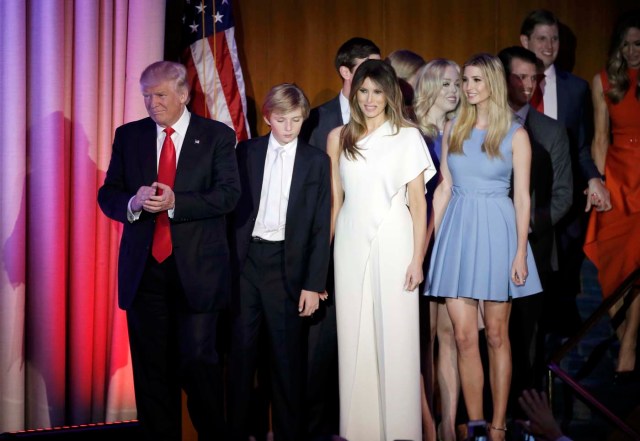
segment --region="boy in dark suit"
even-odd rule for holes
[[[260,332],[265,332],[268,339],[271,371],[273,431],[277,440],[298,440],[303,438],[304,345],[303,320],[315,313],[324,294],[329,259],[330,223],[330,169],[328,155],[298,139],[302,123],[309,114],[309,104],[302,91],[293,84],[282,84],[271,89],[263,106],[263,117],[272,130],[269,135],[238,144],[236,151],[241,180],[242,194],[234,215],[232,233],[234,237],[234,259],[236,296],[234,304],[230,362],[229,420],[234,439],[247,440],[248,405],[256,364]]]

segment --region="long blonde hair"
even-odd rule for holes
[[[357,94],[364,81],[368,78],[383,90],[386,100],[385,114],[386,118],[391,124],[394,135],[398,133],[400,127],[413,126],[403,115],[403,109],[402,94],[393,67],[381,60],[370,59],[362,63],[355,72],[349,97],[351,117],[349,122],[342,129],[340,135],[340,149],[349,160],[356,160],[358,156],[362,156],[356,144],[367,132],[366,119],[359,105]]]
[[[403,49],[391,52],[387,57],[387,62],[390,63],[399,79],[409,82],[412,76],[421,68],[426,64],[424,59],[418,54],[409,50]],[[415,85],[410,83],[413,88]]]
[[[428,122],[427,117],[429,112],[434,105],[441,91],[443,79],[447,68],[452,66],[459,74],[460,68],[455,62],[447,59],[438,58],[429,62],[418,71],[414,100],[414,110],[417,124],[424,134],[432,139],[438,137],[439,133],[439,128],[434,124]],[[445,115],[446,120],[450,119],[455,115],[457,108]]]
[[[506,80],[503,66],[499,58],[486,53],[482,53],[473,56],[463,64],[463,75],[466,67],[471,66],[479,68],[489,93],[488,104],[488,130],[482,145],[482,149],[491,158],[501,157],[500,144],[509,131],[513,117],[512,113],[508,105]],[[452,130],[449,142],[449,154],[463,154],[463,141],[469,138],[472,130],[477,121],[477,107],[468,103],[465,92],[461,96],[461,101],[459,113]]]

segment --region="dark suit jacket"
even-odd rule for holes
[[[567,72],[556,69],[557,102],[558,108],[558,121],[565,125],[567,130],[571,147],[571,153],[574,169],[574,181],[579,189],[574,196],[580,198],[588,180],[595,177],[601,177],[591,157],[590,148],[593,136],[593,115],[589,85],[586,81]]]
[[[295,159],[287,210],[285,236],[285,273],[290,293],[297,303],[302,289],[318,292],[324,292],[330,255],[330,213],[331,209],[330,164],[328,156],[323,152],[299,139]],[[237,147],[236,151],[242,189],[240,200],[234,213],[234,271],[236,278],[240,273],[244,265],[258,212],[266,157],[269,139],[269,135],[242,142]]]
[[[175,200],[174,216],[170,223],[174,258],[189,306],[198,311],[210,311],[224,307],[229,297],[229,253],[227,241],[225,215],[233,210],[240,195],[239,177],[234,151],[235,133],[224,124],[192,114],[178,161],[174,186]],[[111,160],[104,183],[98,194],[99,205],[107,216],[124,224],[118,264],[119,306],[125,310],[133,303],[151,248],[156,215],[143,211],[139,219],[132,223],[127,220],[127,204],[141,186],[151,185],[157,178],[156,123],[148,118],[122,125],[116,130]]]
[[[530,190],[531,190],[531,228],[530,241],[538,269],[549,271],[557,268],[557,257],[555,251],[554,229],[552,228],[569,210],[572,204],[572,191],[573,187],[571,161],[569,149],[569,141],[564,127],[558,122],[530,107],[525,123],[525,127],[529,135],[532,151]]]
[[[335,128],[343,125],[339,96],[313,109],[304,124],[300,134],[300,138],[311,145],[326,151],[327,138],[330,131]]]

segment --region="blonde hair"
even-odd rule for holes
[[[310,107],[309,102],[303,91],[296,85],[292,83],[282,83],[271,88],[266,97],[262,109],[262,113],[264,117],[269,118],[274,111],[283,114],[299,109],[302,111],[303,120],[308,118],[310,111]]]
[[[482,145],[482,150],[491,158],[501,157],[500,144],[509,131],[513,118],[512,113],[508,105],[506,80],[503,66],[499,58],[486,53],[482,53],[473,56],[463,64],[463,72],[467,67],[472,66],[479,68],[489,95],[487,112],[488,118],[488,125],[487,132]],[[459,113],[452,130],[449,142],[449,154],[463,154],[463,141],[469,138],[472,130],[477,121],[477,106],[469,104],[465,93],[462,93]]]
[[[414,102],[414,110],[417,122],[419,127],[426,136],[433,139],[439,135],[439,128],[434,124],[428,122],[427,117],[429,112],[434,105],[441,91],[445,72],[448,67],[452,67],[460,74],[460,67],[454,62],[447,59],[438,58],[431,61],[418,71]],[[446,121],[450,119],[455,115],[457,108],[445,114]]]
[[[174,83],[175,92],[179,92],[183,91],[189,94],[189,86],[187,76],[187,70],[185,66],[179,63],[168,61],[158,61],[146,67],[142,73],[140,79],[140,85],[143,87],[153,87],[165,81],[170,81]]]
[[[393,68],[398,78],[408,82],[417,71],[425,65],[425,60],[418,54],[409,50],[402,49],[394,51],[387,56],[387,60]],[[415,84],[409,84],[413,87]]]
[[[384,61],[369,59],[362,63],[355,72],[349,99],[351,116],[350,120],[342,129],[340,133],[340,148],[349,160],[356,160],[358,156],[362,156],[356,144],[367,132],[366,119],[359,105],[357,94],[364,81],[368,78],[383,90],[386,100],[385,113],[386,119],[390,122],[394,135],[398,133],[400,127],[414,126],[403,116],[403,99],[396,75],[392,67]]]

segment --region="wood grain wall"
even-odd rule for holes
[[[236,35],[250,103],[250,118],[253,134],[264,134],[268,129],[259,116],[260,105],[270,87],[281,82],[295,82],[304,90],[314,107],[336,95],[342,84],[332,64],[339,44],[356,35],[372,39],[380,47],[383,57],[395,49],[409,49],[420,54],[427,60],[436,57],[446,57],[461,63],[472,54],[479,52],[497,53],[501,48],[519,44],[519,30],[523,17],[532,9],[545,8],[554,12],[565,26],[561,38],[562,65],[589,81],[604,64],[611,31],[616,18],[623,12],[639,5],[638,0],[440,0],[234,0]]]

